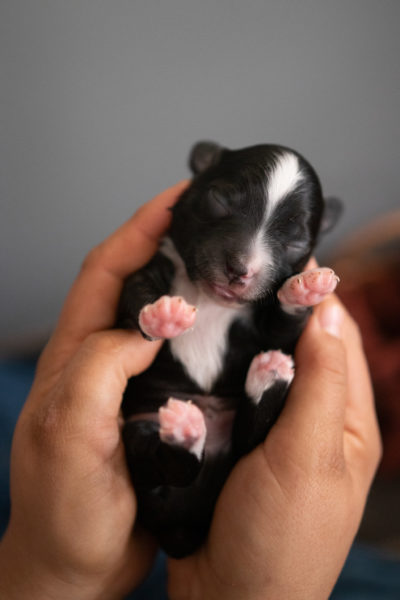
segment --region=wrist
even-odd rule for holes
[[[18,544],[6,534],[0,542],[0,599],[5,600],[72,600],[98,600],[113,599],[117,600],[120,596],[113,596],[111,591],[105,595],[105,587],[101,588],[102,582],[101,574],[95,581],[89,581],[85,576],[72,573],[55,574],[50,565],[45,564],[37,554],[25,550],[22,543]]]

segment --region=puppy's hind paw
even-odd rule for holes
[[[245,385],[245,389],[248,396],[255,404],[258,404],[264,392],[271,388],[276,382],[280,381],[289,385],[294,377],[294,364],[291,356],[285,354],[278,350],[272,350],[272,351],[261,353],[254,357],[250,365],[247,376]]]
[[[206,427],[202,411],[193,403],[170,398],[165,406],[159,408],[159,417],[160,427],[159,434],[161,440],[169,444],[183,447],[200,459],[204,448],[206,435]]]

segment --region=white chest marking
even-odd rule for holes
[[[184,366],[190,377],[205,391],[210,391],[212,386],[221,370],[226,349],[228,331],[233,321],[244,310],[240,308],[227,308],[219,305],[202,293],[198,293],[194,301],[192,294],[188,299],[188,294],[183,291],[180,285],[176,285],[172,293],[182,296],[198,308],[195,325],[193,329],[174,339],[170,343],[172,353]]]
[[[172,355],[181,362],[189,376],[206,392],[210,391],[222,368],[225,354],[229,329],[234,320],[247,314],[248,308],[244,306],[228,307],[219,304],[189,280],[183,262],[177,254],[169,239],[161,250],[175,263],[176,272],[170,294],[184,297],[187,302],[196,306],[198,310],[194,327],[180,336],[169,341]]]

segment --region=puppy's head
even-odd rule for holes
[[[333,200],[327,201],[323,199],[320,182],[313,168],[296,151],[276,145],[261,145],[232,151],[210,142],[200,142],[192,150],[189,161],[194,177],[191,184],[173,208],[173,218],[170,235],[185,264],[190,279],[198,283],[211,295],[224,303],[241,303],[256,300],[275,290],[284,279],[302,269],[310,256],[320,234],[333,226],[340,211],[340,202]]]

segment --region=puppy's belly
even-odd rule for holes
[[[191,401],[198,406],[203,413],[207,431],[205,445],[205,452],[206,456],[211,456],[229,451],[231,447],[233,422],[235,417],[236,412],[233,401],[229,399],[224,399],[210,395],[192,394],[189,398],[181,393],[177,392],[170,395],[179,400]],[[132,421],[147,420],[159,422],[159,416],[158,412],[145,412],[132,415],[127,418],[127,422]]]

